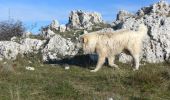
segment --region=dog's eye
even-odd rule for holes
[[[87,43],[88,41],[88,39],[87,38],[83,38],[83,43]]]

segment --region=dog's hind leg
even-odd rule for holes
[[[103,56],[99,56],[99,57],[96,68],[93,70],[90,71],[92,72],[96,72],[101,68],[105,61],[105,57]]]
[[[117,66],[114,62],[115,58],[115,56],[111,56],[113,57],[108,57],[108,62],[110,66],[111,67],[118,68],[119,70],[118,64]]]

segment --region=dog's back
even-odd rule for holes
[[[114,32],[106,33],[98,33],[98,34],[99,38],[98,43],[103,44],[103,45],[106,49],[107,47],[109,51],[115,54],[117,54],[121,52],[123,51],[121,50],[133,48],[133,46],[135,46],[134,48],[140,48],[141,46],[142,41],[145,36],[146,36],[147,32],[147,28],[144,24],[140,24],[142,25],[139,25],[139,27],[137,31],[133,31],[128,29],[121,29]],[[97,33],[93,33],[96,34],[97,34]]]

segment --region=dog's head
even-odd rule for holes
[[[81,45],[81,47],[82,47],[85,54],[90,54],[95,52],[96,42],[96,35],[94,35],[90,33],[89,33],[86,31],[84,31],[84,34],[79,37],[79,41]]]

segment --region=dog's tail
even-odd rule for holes
[[[140,24],[138,30],[139,35],[140,34],[142,38],[146,36],[148,31],[148,29],[146,25],[142,24]]]

